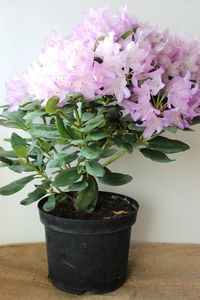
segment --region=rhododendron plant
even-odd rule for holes
[[[33,174],[0,189],[1,194],[8,195],[18,191],[33,179],[42,178],[42,183],[36,185],[36,189],[21,203],[28,204],[47,196],[46,210],[54,209],[56,202],[72,199],[75,209],[89,211],[94,210],[98,197],[98,181],[112,185],[126,184],[131,180],[131,176],[112,172],[107,167],[126,152],[130,153],[138,147],[143,155],[157,161],[171,161],[167,154],[185,151],[190,147],[186,143],[160,136],[165,131],[175,132],[179,129],[183,130],[199,122],[200,106],[200,53],[199,42],[195,39],[171,34],[166,30],[137,21],[126,7],[120,9],[116,15],[106,7],[97,11],[91,9],[82,19],[71,35],[67,36],[59,32],[53,32],[50,38],[46,40],[45,45],[39,57],[28,66],[21,75],[15,75],[7,84],[6,100],[8,105],[4,108],[0,125],[22,129],[29,134],[30,138],[23,138],[16,133],[11,136],[12,151],[0,150],[2,166],[6,166],[16,172],[33,172]]]

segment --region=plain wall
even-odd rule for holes
[[[135,198],[140,203],[140,208],[137,223],[133,229],[133,239],[137,241],[154,242],[185,242],[196,243],[200,242],[200,183],[200,127],[196,126],[196,132],[180,132],[173,138],[179,138],[191,145],[191,150],[174,156],[178,161],[168,164],[161,164],[150,161],[144,158],[137,151],[132,155],[127,155],[119,161],[113,164],[113,170],[131,174],[134,180],[127,185],[115,188],[105,186],[100,188],[106,190],[119,192]],[[62,30],[68,34],[73,26],[78,22],[82,12],[87,11],[90,7],[97,8],[108,4],[116,8],[122,5],[128,4],[138,19],[158,24],[163,27],[169,27],[173,32],[185,31],[200,38],[200,20],[199,16],[200,6],[200,0],[135,0],[125,1],[115,0],[111,1],[95,0],[75,0],[71,1],[63,0],[0,0],[0,35],[1,39],[0,54],[0,96],[2,103],[5,91],[4,86],[5,81],[15,72],[20,72],[30,60],[37,56],[43,44],[44,37],[48,35],[52,29]],[[35,204],[28,207],[21,206],[19,202],[26,197],[27,192],[33,190],[30,183],[24,190],[10,197],[0,197],[0,244],[21,242],[40,241],[44,240],[44,231],[38,217],[38,212]],[[23,177],[6,169],[0,169],[0,187],[18,178]],[[11,132],[7,129],[0,127],[0,135],[1,143],[5,148],[7,143],[2,140]]]

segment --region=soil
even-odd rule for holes
[[[124,215],[133,212],[133,209],[128,202],[122,200],[109,198],[109,194],[108,196],[98,200],[97,205],[95,209],[92,213],[80,211],[76,211],[73,206],[71,200],[70,202],[69,200],[67,204],[58,203],[55,208],[55,209],[50,212],[49,213],[55,216],[59,216],[59,217],[71,219],[86,220],[90,220],[109,219]]]

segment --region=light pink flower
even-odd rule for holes
[[[154,133],[160,133],[163,129],[163,124],[161,118],[158,117],[155,113],[156,112],[149,113],[146,119],[143,124],[143,125],[145,128],[143,135],[145,139],[149,139]]]
[[[117,13],[113,13],[108,7],[97,10],[91,10],[85,15],[69,37],[59,32],[53,32],[50,38],[45,41],[45,45],[39,57],[28,66],[20,76],[16,76],[7,83],[6,101],[10,104],[11,109],[17,109],[20,104],[24,103],[27,99],[38,100],[44,105],[51,96],[59,96],[61,106],[68,93],[79,92],[88,100],[96,96],[112,96],[116,103],[126,107],[136,125],[145,127],[144,136],[147,138],[166,127],[175,125],[180,128],[188,127],[191,119],[200,114],[200,50],[199,43],[194,38],[177,35],[172,35],[166,30],[144,23],[137,22],[127,7],[121,8]],[[123,39],[121,34],[130,30],[130,35]]]

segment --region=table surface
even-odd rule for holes
[[[102,300],[107,299],[120,300],[145,299],[160,300],[164,299],[175,300],[189,299],[194,300],[200,299],[200,245],[194,244],[136,244],[131,246],[129,258],[129,274],[127,282],[119,289],[111,293],[100,295],[96,295],[89,293],[80,296],[68,294],[54,288],[48,280],[47,275],[46,249],[44,243],[36,243],[32,244],[24,244],[0,246],[0,300],[56,300],[81,299]]]

